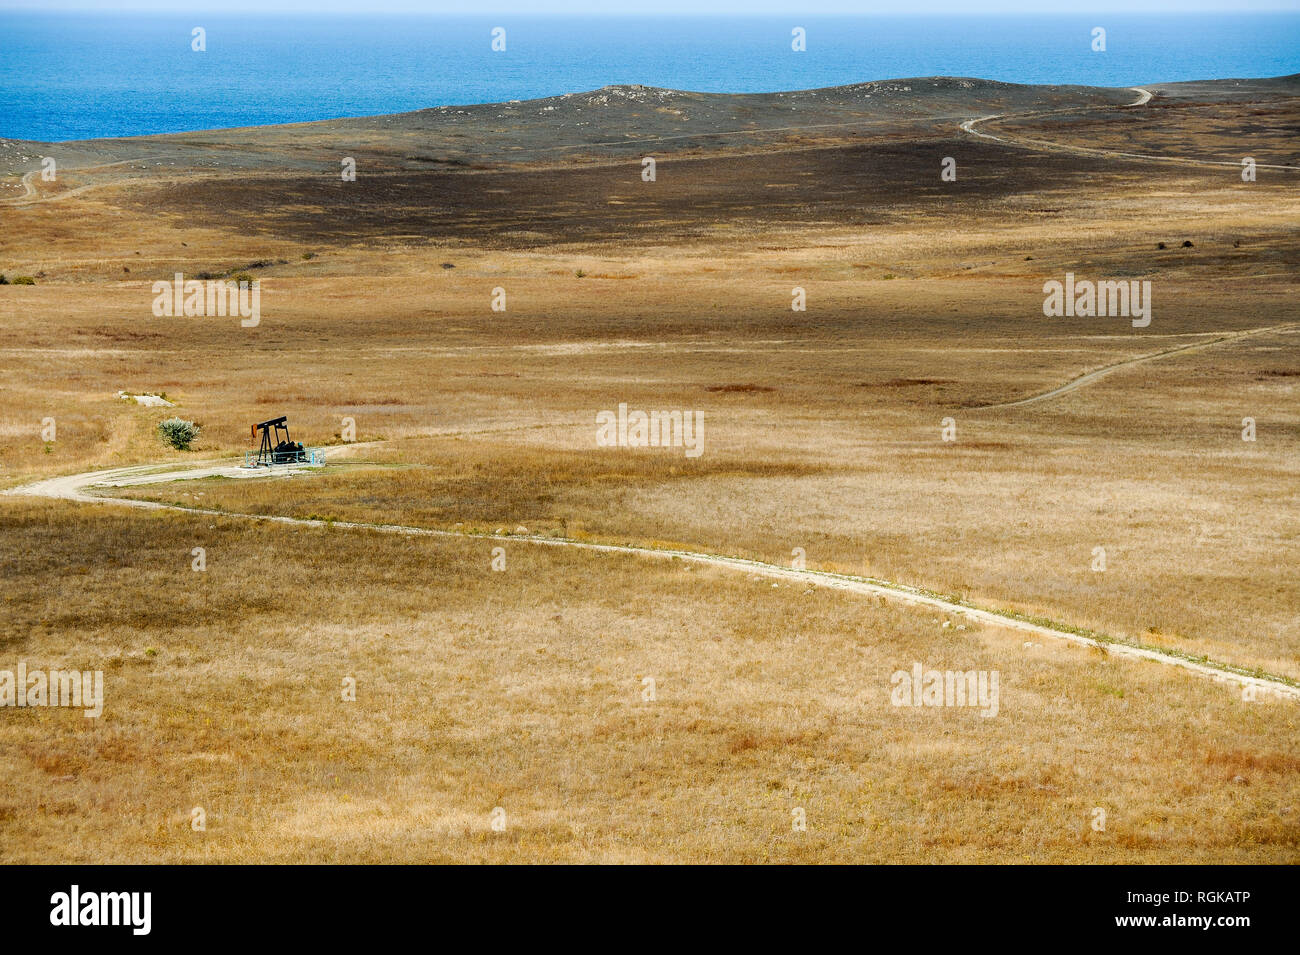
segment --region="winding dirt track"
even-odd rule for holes
[[[1022,119],[1047,115],[1079,111],[1080,107],[1073,106],[1059,109],[1031,111],[1019,113],[993,114],[966,120],[960,124],[960,129],[975,136],[1002,144],[1041,150],[1063,152],[1090,157],[1136,159],[1146,161],[1201,166],[1219,166],[1241,168],[1240,161],[1210,160],[1135,153],[1104,149],[1098,149],[1020,137],[999,136],[979,131],[975,127],[982,123],[1002,119]],[[1152,97],[1152,93],[1144,88],[1131,87],[1139,96],[1133,103],[1101,108],[1118,109],[1129,109],[1145,105]],[[1300,167],[1276,164],[1256,163],[1256,168],[1295,172],[1300,171]]]
[[[65,200],[108,184],[101,182],[93,182],[67,190],[42,196],[32,184],[32,178],[42,171],[35,169],[24,174],[19,182],[25,190],[23,195],[0,200],[0,205],[24,206],[40,203]],[[79,167],[69,167],[64,171],[82,172],[138,163],[147,163],[152,157],[139,157],[130,159]]]
[[[1221,336],[1210,341],[1193,343],[1134,357],[1110,364],[1086,373],[1056,388],[1028,397],[1011,401],[972,407],[969,411],[998,409],[1020,406],[1056,397],[1093,383],[1119,369],[1156,360],[1173,355],[1212,347],[1268,332],[1300,327],[1300,323],[1284,323]]]
[[[390,524],[373,524],[239,513],[146,501],[103,497],[90,492],[92,487],[119,487],[222,475],[229,477],[249,476],[249,472],[228,463],[208,463],[193,468],[177,469],[154,465],[120,468],[52,478],[8,490],[7,494],[203,514],[217,517],[417,536],[504,541],[662,559],[675,559],[780,580],[813,585],[935,609],[959,618],[1088,647],[1096,647],[1118,656],[1147,660],[1180,668],[1217,681],[1252,688],[1261,694],[1300,701],[1300,687],[1282,677],[1236,672],[1227,665],[1199,658],[1194,660],[1168,651],[1077,633],[1064,626],[1055,626],[959,603],[919,589],[885,580],[823,571],[791,568],[747,559],[697,552],[600,543],[532,535],[491,535]]]

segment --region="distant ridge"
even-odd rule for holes
[[[1083,110],[1131,104],[1134,88],[1023,84],[961,76],[923,76],[771,93],[711,93],[624,84],[528,100],[424,108],[407,112],[289,124],[50,144],[0,139],[0,173],[19,177],[37,168],[43,155],[59,155],[61,170],[118,164],[111,175],[127,177],[162,168],[324,170],[337,163],[336,155],[363,157],[371,169],[483,168],[495,165],[629,157],[653,149],[682,154],[788,145],[873,134],[891,127],[894,135],[932,134],[977,117],[1015,113]],[[1300,73],[1275,78],[1209,80],[1145,85],[1160,102],[1255,102],[1300,96]]]

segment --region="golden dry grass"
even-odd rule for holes
[[[933,616],[834,593],[787,588],[674,562],[585,555],[508,543],[506,571],[490,571],[490,541],[459,542],[262,525],[228,519],[38,504],[6,506],[2,552],[6,658],[19,650],[30,665],[104,668],[107,704],[100,721],[65,711],[16,710],[5,713],[0,813],[7,861],[389,861],[1294,862],[1300,838],[1298,711],[1294,704],[1246,703],[1230,689],[1163,668],[1052,645],[1026,647],[1015,633],[943,629]],[[987,720],[971,709],[899,709],[889,705],[889,675],[914,663],[1001,672],[1000,715]],[[190,549],[207,547],[208,571],[190,570]],[[357,679],[357,702],[339,699],[344,676]],[[792,809],[806,810],[808,832],[791,832]],[[206,832],[188,828],[193,807],[206,810]],[[643,677],[656,679],[656,701],[642,702]],[[491,831],[490,813],[506,810],[506,832]],[[1096,807],[1108,812],[1104,833],[1090,828]]]
[[[194,461],[242,452],[251,422],[283,413],[307,445],[335,443],[347,416],[365,443],[322,474],[261,482],[202,481],[136,488],[130,494],[196,507],[493,531],[500,527],[788,561],[800,546],[812,567],[862,572],[1226,662],[1300,678],[1298,334],[1293,326],[1127,368],[1050,402],[987,410],[1119,360],[1294,320],[1295,189],[1206,170],[1084,163],[979,145],[970,190],[951,200],[885,179],[859,193],[850,168],[906,169],[952,150],[951,131],[908,145],[878,143],[686,164],[634,213],[650,226],[622,233],[616,167],[580,196],[563,175],[500,180],[535,197],[551,235],[526,242],[500,222],[477,240],[453,233],[384,237],[384,221],[343,222],[321,209],[322,234],[305,237],[247,199],[275,182],[104,187],[58,202],[0,209],[0,253],[12,273],[43,274],[37,286],[0,288],[0,484],[127,463]],[[1255,702],[1181,671],[986,630],[944,629],[933,613],[667,563],[507,544],[508,571],[489,571],[490,543],[292,528],[238,519],[0,498],[1,663],[106,669],[105,717],[30,710],[0,712],[0,851],[8,861],[1297,861],[1300,773],[1296,706]],[[152,317],[152,280],[262,261],[263,323]],[[1150,278],[1156,299],[1153,324],[1042,317],[1042,281],[1064,274]],[[889,674],[912,664],[1001,672],[1001,714],[890,707]],[[702,411],[705,455],[596,448],[595,412],[619,405]],[[152,428],[173,412],[205,425],[193,455],[163,449]],[[116,390],[167,392],[177,409],[142,409],[116,400]],[[824,202],[767,183],[837,180],[849,178]],[[232,221],[186,203],[225,187]],[[430,180],[437,189],[483,187],[477,175]],[[342,676],[358,677],[358,703],[338,700]],[[1177,146],[1165,121],[1151,127],[1152,144]],[[790,312],[792,286],[808,289],[808,312]],[[193,546],[208,548],[208,572],[188,569]],[[487,307],[496,285],[509,289],[506,314]],[[187,828],[194,805],[209,812],[205,834]],[[809,832],[790,832],[792,808],[807,809]],[[1088,828],[1094,806],[1110,814],[1105,834]],[[498,804],[510,819],[504,835],[487,827]],[[645,675],[657,679],[658,701],[640,702]],[[957,443],[939,440],[945,416],[958,422]],[[43,417],[57,419],[57,441],[41,442]],[[1089,570],[1095,546],[1107,550],[1106,573]],[[1259,423],[1256,443],[1239,438],[1245,416]]]

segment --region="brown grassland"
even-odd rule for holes
[[[1128,91],[956,89],[896,119],[853,112],[863,128],[829,132],[813,106],[771,114],[810,127],[663,146],[655,183],[641,181],[642,145],[545,153],[563,132],[544,128],[472,154],[498,127],[472,116],[443,160],[425,113],[388,135],[356,123],[69,145],[69,172],[28,199],[13,168],[0,214],[0,271],[38,284],[0,287],[0,488],[89,469],[231,458],[247,448],[249,423],[282,414],[307,445],[339,445],[345,417],[358,432],[323,471],[257,480],[199,479],[115,491],[221,515],[0,496],[0,667],[103,669],[105,713],[0,708],[0,860],[12,862],[1300,862],[1300,705],[1243,700],[1239,690],[1178,669],[949,618],[930,610],[672,561],[505,542],[506,570],[491,570],[493,542],[275,524],[243,515],[281,515],[677,547],[786,564],[800,547],[812,568],[867,574],[1133,642],[1300,681],[1300,320],[1296,308],[1300,172],[1155,162],[993,142],[962,133],[959,120],[1007,110],[1077,109],[990,122],[986,132],[1101,150],[1293,165],[1300,92],[1294,80],[1234,88],[1159,86],[1147,113]],[[262,281],[261,325],[242,329],[237,318],[155,318],[151,283],[174,274],[253,274]],[[1000,712],[890,706],[890,674],[924,665],[1000,673]],[[630,407],[701,412],[705,453],[597,447],[596,412]],[[1065,276],[1151,281],[1154,319],[1044,317],[1042,283]],[[154,428],[174,413],[204,426],[193,453],[165,449]],[[1198,343],[1033,403],[1005,406],[1106,366]],[[176,409],[141,408],[115,395],[164,391]],[[354,152],[374,163],[343,183],[335,156]],[[718,130],[727,129],[726,97],[698,101]],[[162,172],[121,161],[162,151],[175,162]],[[958,181],[939,181],[944,156],[957,158]],[[790,310],[794,286],[807,290],[807,312]],[[356,678],[357,702],[340,700],[343,678]],[[493,288],[507,289],[507,311],[489,308]],[[212,172],[205,149],[240,167]],[[206,549],[207,571],[191,571],[192,548]],[[793,809],[807,811],[807,832],[791,832]]]

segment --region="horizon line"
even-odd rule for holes
[[[610,83],[596,87],[531,97],[466,103],[436,103],[409,109],[385,112],[332,115],[316,119],[298,119],[239,126],[220,126],[158,132],[118,134],[59,140],[27,140],[0,134],[0,141],[40,143],[54,145],[105,140],[137,139],[250,129],[248,130],[394,116],[442,109],[505,106],[585,95],[616,87],[633,88],[710,96],[775,96],[799,93],[822,92],[879,83],[905,82],[921,80],[953,80],[972,81],[1007,86],[1036,87],[1072,87],[1101,90],[1127,90],[1201,83],[1251,82],[1288,79],[1300,77],[1298,72],[1256,77],[1240,76],[1206,77],[1190,80],[1143,81],[1139,83],[1113,86],[1073,83],[1022,83],[969,75],[943,74],[892,77],[851,82],[822,87],[811,87],[777,90],[720,92],[656,86],[636,83]]]
[[[176,10],[142,6],[116,6],[109,8],[86,6],[55,7],[34,3],[10,6],[0,4],[0,14],[36,14],[48,16],[92,14],[109,17],[148,15],[169,18],[218,17],[263,18],[281,16],[304,20],[398,18],[455,21],[485,20],[505,16],[533,20],[569,19],[598,20],[790,20],[815,18],[904,20],[909,19],[981,20],[986,19],[1057,20],[1119,15],[1128,18],[1159,18],[1220,15],[1245,16],[1285,15],[1300,18],[1300,7],[1284,3],[1274,6],[1243,9],[1230,3],[1179,10],[1137,8],[1124,4],[1038,11],[1007,9],[979,11],[967,7],[953,10],[879,11],[844,11],[832,9],[805,9],[797,11],[713,11],[577,10],[551,11],[511,7],[472,13],[442,13],[431,10],[385,8],[365,10],[336,8],[312,9],[258,6]]]

